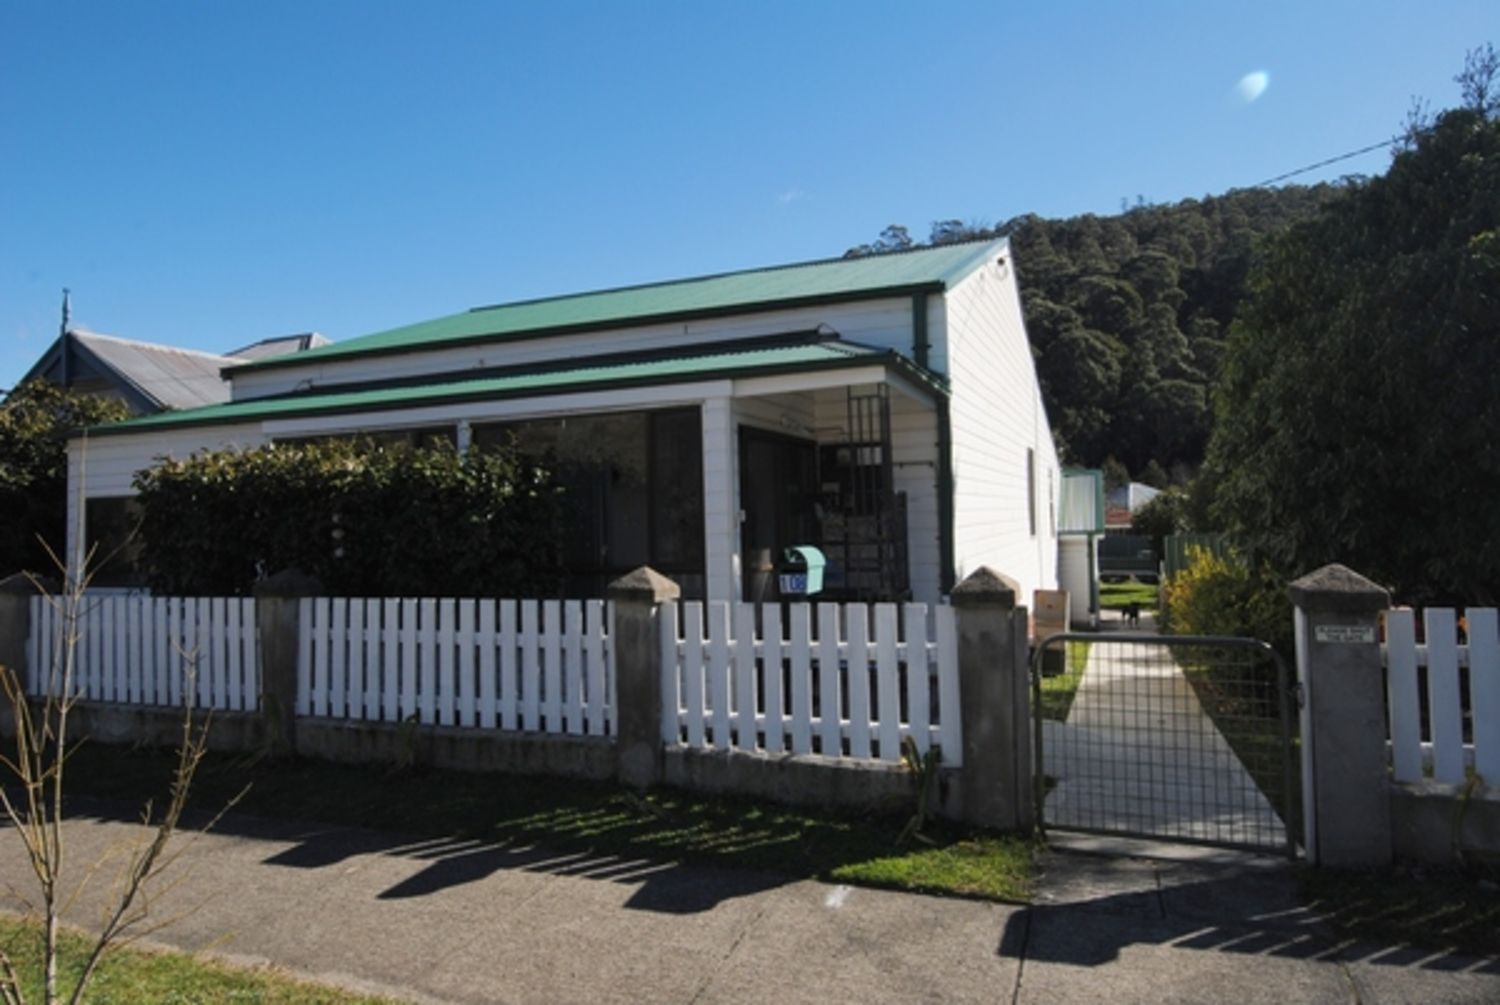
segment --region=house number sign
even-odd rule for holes
[[[1315,625],[1315,640],[1320,643],[1346,644],[1359,643],[1373,643],[1377,640],[1374,626],[1338,625]]]

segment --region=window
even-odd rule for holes
[[[1030,535],[1035,537],[1037,533],[1036,488],[1036,469],[1035,452],[1033,448],[1028,448],[1026,454],[1026,482],[1029,528]]]
[[[685,596],[701,596],[703,573],[703,509],[701,420],[697,408],[578,416],[472,426],[471,448],[482,450],[513,442],[522,453],[549,466],[564,490],[567,528],[564,558],[568,570],[570,595],[599,596],[611,580],[645,563],[681,582]]]
[[[140,567],[141,545],[138,530],[141,514],[139,503],[132,497],[89,498],[85,505],[85,556],[92,548],[93,585],[104,587],[129,587],[144,585],[144,577]]]

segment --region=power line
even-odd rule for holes
[[[1258,183],[1251,187],[1263,187],[1336,163],[1373,151],[1389,147],[1401,141],[1400,136],[1371,145],[1281,174]]]

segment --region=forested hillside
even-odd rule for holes
[[[1166,205],[1139,205],[1119,215],[1047,219],[1027,214],[991,228],[952,220],[933,223],[928,242],[934,244],[1007,234],[1012,242],[1030,335],[1053,429],[1069,462],[1096,467],[1113,455],[1135,475],[1159,482],[1173,469],[1194,469],[1203,459],[1212,420],[1210,389],[1218,377],[1228,328],[1242,295],[1256,240],[1311,215],[1340,189],[1326,185],[1243,190]],[[881,253],[916,246],[903,226],[891,226],[874,243],[851,249],[849,255]]]

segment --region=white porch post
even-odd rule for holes
[[[737,443],[730,397],[706,398],[702,407],[704,529],[705,537],[705,598],[711,601],[737,601],[742,596],[738,549],[739,533],[739,508]]]

